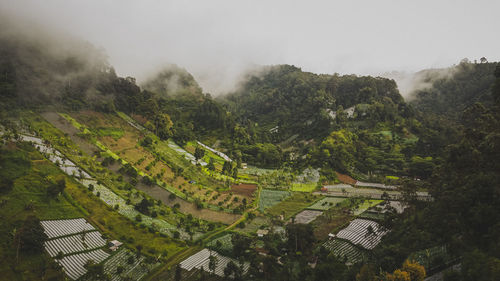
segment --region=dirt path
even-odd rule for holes
[[[166,205],[172,207],[177,203],[179,204],[179,211],[183,213],[190,214],[197,218],[203,219],[208,221],[219,222],[226,224],[232,224],[240,218],[240,215],[232,214],[206,209],[199,209],[192,203],[186,201],[176,196],[174,200],[168,199],[171,193],[158,185],[148,186],[140,182],[136,185],[136,189],[140,190],[156,200],[161,200]],[[69,136],[72,141],[76,144],[86,153],[93,156],[96,151],[100,151],[101,150],[86,140],[77,135],[79,132],[74,126],[55,112],[45,112],[40,115],[54,126]],[[116,173],[117,173],[120,166],[117,164],[106,168]]]

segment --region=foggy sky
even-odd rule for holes
[[[491,0],[487,1],[434,0],[428,1],[383,0],[307,1],[243,1],[229,0],[225,1],[101,0],[0,0],[0,9],[9,14],[18,15],[74,35],[106,50],[110,62],[120,76],[133,76],[141,80],[163,64],[174,63],[186,69],[193,74],[206,92],[216,93],[226,91],[233,87],[237,79],[249,65],[292,64],[305,70],[318,73],[365,74],[374,75],[390,71],[416,71],[426,68],[443,67],[458,63],[463,58],[467,57],[472,60],[485,56],[490,61],[500,61],[500,19],[498,15],[500,1]]]

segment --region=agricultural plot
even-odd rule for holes
[[[294,222],[296,223],[303,224],[307,224],[311,222],[317,218],[315,217],[317,217],[324,213],[322,211],[310,210],[304,210],[295,216],[295,218]]]
[[[339,231],[336,237],[347,240],[355,245],[359,245],[364,248],[370,250],[376,247],[380,243],[381,239],[388,231],[380,228],[379,224],[373,221],[361,219],[354,219],[349,225],[349,226]]]
[[[30,142],[41,152],[46,155],[47,159],[57,165],[62,171],[71,176],[83,178],[90,178],[90,175],[78,167],[72,162],[63,156],[59,151],[44,144],[42,139],[35,137],[25,135],[21,135],[21,139],[24,141]]]
[[[214,273],[220,277],[224,277],[224,270],[227,266],[227,264],[231,261],[237,265],[239,265],[239,262],[231,258],[223,256],[214,251],[211,251],[207,249],[204,249],[189,257],[180,263],[180,267],[185,270],[190,271],[194,269],[201,269],[209,272],[209,264],[210,256],[214,256],[216,260],[216,267]],[[250,264],[246,261],[242,266],[243,275],[248,271]]]
[[[271,169],[260,168],[253,166],[247,165],[249,166],[245,169],[239,169],[238,172],[240,174],[245,174],[257,176],[268,174],[275,172],[275,170]]]
[[[358,218],[363,219],[373,220],[378,221],[382,221],[385,217],[386,216],[382,213],[374,212],[369,211],[371,210],[367,210],[359,215]]]
[[[268,213],[274,216],[278,216],[283,215],[287,219],[301,211],[313,203],[319,198],[315,196],[307,193],[297,192],[292,194],[292,196],[288,197],[281,202],[273,206],[267,210],[267,214]]]
[[[84,267],[88,260],[92,260],[96,263],[100,263],[110,255],[100,249],[106,245],[106,241],[98,231],[84,232],[82,231],[94,230],[94,227],[87,223],[86,219],[79,219],[58,220],[48,221],[40,221],[44,231],[51,239],[44,243],[44,247],[51,257],[56,257],[60,251],[65,256],[57,262],[63,267],[65,272],[71,279],[76,280],[86,273],[87,271]],[[69,234],[73,235],[65,236]]]
[[[140,131],[142,131],[146,130],[143,126],[139,124],[133,119],[124,113],[122,112],[117,112],[117,115],[124,120],[130,125]]]
[[[192,154],[188,152],[171,140],[168,140],[168,146],[175,151],[181,155],[182,155],[188,160],[192,163],[196,164],[196,159]],[[208,164],[204,161],[202,160],[198,162],[200,162],[200,165],[204,166]]]
[[[56,237],[65,236],[82,232],[95,230],[96,229],[83,218],[76,218],[78,219],[58,220],[53,220],[41,221],[42,226],[49,239],[55,238]]]
[[[317,184],[315,183],[292,183],[291,191],[298,192],[310,192],[314,191],[317,187]]]
[[[232,253],[233,247],[232,240],[232,234],[227,234],[225,235],[217,238],[211,241],[207,244],[207,247],[218,252],[228,255]]]
[[[157,231],[170,235],[172,235],[171,231],[177,230],[177,228],[163,220],[153,218],[141,214],[135,210],[133,206],[126,204],[126,201],[106,187],[102,185],[97,184],[97,181],[91,178],[92,177],[77,167],[65,166],[59,166],[59,168],[69,175],[72,176],[77,176],[77,171],[82,179],[78,181],[88,188],[91,183],[94,187],[93,192],[96,196],[99,192],[99,198],[104,202],[111,207],[118,205],[119,209],[118,212],[123,215],[134,221],[137,215],[141,215],[142,221],[146,226],[150,226],[154,225]],[[41,139],[33,137],[28,137],[29,140],[34,143],[42,143]],[[180,231],[182,238],[187,239],[189,237],[184,231]],[[64,158],[60,158],[64,161],[70,161]],[[57,150],[53,149],[57,153],[62,156]]]
[[[354,215],[358,215],[364,212],[369,208],[373,207],[383,202],[383,200],[366,200],[359,205],[358,205],[356,209],[353,210],[354,214]]]
[[[365,253],[350,243],[339,239],[333,239],[325,242],[322,246],[329,250],[338,258],[352,264],[355,264],[362,261],[364,258]]]
[[[172,236],[174,231],[179,231],[181,239],[195,239],[203,234],[196,232],[191,236],[187,234],[183,229],[178,229],[166,221],[161,219],[151,217],[141,214],[131,205],[127,205],[124,199],[103,185],[98,185],[96,180],[89,177],[91,179],[83,179],[77,180],[88,188],[91,183],[94,187],[93,194],[99,193],[99,199],[111,207],[119,206],[117,212],[134,222],[138,214],[141,216],[142,220],[141,224],[158,232]],[[235,220],[237,215],[220,212],[209,211],[207,216],[206,211],[203,213],[205,219],[209,219],[215,215],[218,221],[220,216],[224,222],[229,223]],[[40,143],[44,142],[40,138],[30,137],[27,139],[34,143]],[[192,203],[188,203],[182,200],[178,200],[182,203],[183,202],[189,205],[194,212],[200,212]],[[75,176],[72,172],[69,176]],[[59,166],[60,170],[65,167]],[[57,154],[58,150],[53,149]],[[184,210],[187,208],[180,208]],[[59,153],[58,155],[63,155]]]
[[[227,155],[222,152],[216,150],[198,141],[197,142],[198,144],[204,148],[217,155],[226,161],[232,162],[233,160],[227,156]]]
[[[249,198],[251,198],[253,194],[257,189],[257,185],[255,184],[236,184],[231,186],[231,192],[237,195],[243,196]]]
[[[264,225],[268,225],[270,224],[270,220],[266,217],[262,216],[258,216],[249,222],[247,222],[244,228],[240,230],[241,232],[248,233],[254,233]]]
[[[73,255],[66,256],[59,261],[65,272],[71,279],[75,280],[79,278],[84,275],[87,271],[84,266],[90,260],[91,260],[98,264],[108,258],[109,254],[100,249],[92,251]]]
[[[345,198],[330,197],[326,197],[308,207],[307,208],[307,209],[324,211],[329,209],[339,204],[345,200]]]
[[[260,192],[259,210],[262,212],[266,209],[273,206],[277,204],[289,196],[290,196],[290,193],[286,191],[262,189],[261,194]]]
[[[137,258],[137,256],[127,249],[122,249],[105,261],[104,266],[104,272],[110,276],[111,276],[111,281],[132,280],[140,280],[155,268],[161,264],[158,263],[148,264],[144,262],[144,257]],[[123,267],[123,272],[119,273],[117,271],[119,267]],[[133,260],[132,264],[128,263],[131,256]]]
[[[92,231],[94,232],[90,232],[63,237],[50,240],[45,242],[44,246],[50,256],[54,257],[60,252],[65,255],[72,253],[80,252],[103,247],[106,245],[106,240],[102,238],[101,234],[97,231]]]
[[[118,205],[118,212],[131,220],[135,220],[136,216],[140,215],[142,219],[142,223],[149,227],[154,224],[156,230],[160,232],[165,234],[172,235],[172,231],[179,231],[181,235],[181,238],[190,238],[183,230],[176,227],[163,220],[150,217],[142,214],[136,210],[133,205],[128,205],[124,199],[113,192],[104,186],[99,184],[94,180],[85,180],[79,180],[84,186],[88,187],[92,184],[94,187],[93,193],[97,195],[99,191],[99,198],[104,202],[111,207]]]
[[[204,169],[200,172],[197,167],[193,166],[194,156],[180,147],[171,140],[161,141],[152,134],[148,135],[154,140],[154,144],[146,148],[137,144],[144,136],[144,132],[139,131],[132,127],[124,120],[112,114],[106,114],[95,112],[86,112],[82,113],[73,113],[74,119],[67,117],[74,123],[82,122],[79,127],[89,126],[90,130],[94,131],[98,128],[114,127],[123,129],[124,135],[120,139],[116,140],[111,137],[102,137],[95,133],[92,135],[97,138],[96,142],[103,151],[108,151],[115,154],[117,158],[129,163],[142,175],[147,175],[156,180],[161,186],[179,197],[191,202],[197,199],[203,201],[205,206],[215,211],[234,209],[242,205],[241,200],[234,200],[235,196],[220,193],[216,190],[221,184],[217,179],[222,181],[228,178],[217,173],[210,173]],[[170,167],[179,168],[182,172],[175,173]],[[210,195],[204,187],[210,187]],[[193,204],[186,202],[176,202],[180,204]],[[207,164],[204,162],[199,162],[202,166]]]

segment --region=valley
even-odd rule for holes
[[[500,65],[483,57],[473,62],[467,59],[444,69],[424,69],[411,77],[423,85],[402,96],[400,81],[378,76],[310,72],[289,64],[257,66],[241,75],[235,88],[214,94],[201,87],[194,75],[178,65],[164,65],[142,80],[117,74],[103,50],[81,40],[47,35],[40,38],[25,30],[0,33],[0,280],[127,280],[212,281],[236,280],[349,281],[498,280],[500,269]]]

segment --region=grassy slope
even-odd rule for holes
[[[10,154],[14,157],[26,156],[31,162],[31,167],[17,166],[10,160],[1,164],[3,170],[9,170],[5,165],[10,165],[16,169],[19,174],[24,174],[16,179],[10,191],[0,193],[0,275],[2,280],[38,280],[52,278],[60,281],[63,275],[57,270],[53,261],[46,253],[41,254],[28,254],[20,252],[18,263],[16,261],[16,248],[13,240],[16,229],[20,228],[27,217],[34,214],[41,219],[68,218],[82,217],[85,213],[64,196],[60,196],[55,200],[47,199],[46,190],[48,183],[45,177],[58,174],[57,168],[46,164],[41,155],[29,145],[25,144],[16,145],[11,143],[7,149],[1,152],[5,155]],[[30,209],[25,207],[31,202],[34,207]],[[42,268],[47,268],[44,274]]]

